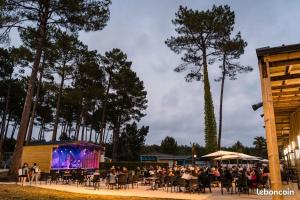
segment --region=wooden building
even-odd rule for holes
[[[52,170],[57,170],[76,169],[80,168],[91,169],[98,169],[101,158],[102,153],[104,149],[99,145],[91,143],[83,142],[55,142],[57,143],[52,143],[34,144],[23,146],[22,163],[28,163],[30,167],[34,163],[38,164],[42,172],[49,172]]]
[[[294,168],[298,173],[298,177],[299,179],[300,165],[299,159],[300,137],[300,56],[300,44],[294,44],[296,45],[291,45],[275,47],[272,48],[268,47],[257,49],[258,62],[259,66],[262,94],[265,126],[268,154],[270,170],[271,186],[273,190],[278,190],[282,189],[279,157],[279,152],[283,155],[287,162],[288,166]],[[274,196],[273,199],[283,199],[283,196]]]

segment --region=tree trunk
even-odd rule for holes
[[[114,162],[118,161],[118,149],[119,135],[121,123],[121,118],[120,114],[117,118],[117,122],[115,128],[114,126],[113,135],[113,150],[112,155],[113,153],[112,159]]]
[[[44,53],[42,66],[40,70],[40,74],[39,79],[37,86],[36,96],[33,106],[31,114],[31,116],[28,129],[27,135],[27,139],[26,143],[29,144],[31,141],[33,128],[35,115],[37,104],[39,99],[40,89],[42,82],[43,73],[45,62],[45,53]]]
[[[208,69],[206,53],[204,50],[203,55],[203,68],[204,88],[204,103],[205,109],[204,107],[205,113],[205,139],[206,147],[209,152],[211,152],[217,149],[217,129],[215,117],[214,110],[213,102],[211,93],[208,73]]]
[[[113,130],[113,141],[112,139],[113,144],[112,159],[113,162],[116,162],[117,160],[117,146],[118,148],[117,142],[118,133],[117,135],[117,130],[116,126]]]
[[[12,73],[10,76],[8,87],[7,93],[6,100],[5,108],[3,112],[1,128],[0,139],[0,163],[3,159],[3,154],[4,146],[3,148],[5,138],[4,134],[6,125],[6,120],[7,114],[9,107],[11,92],[11,87],[12,77]],[[9,124],[9,121],[8,122]]]
[[[11,74],[9,81],[7,93],[7,95],[5,99],[6,100],[5,103],[5,108],[3,112],[1,127],[0,140],[0,150],[4,149],[3,148],[4,135],[6,122],[7,113],[9,108],[10,99],[11,93],[11,83],[12,79],[11,76],[12,76]]]
[[[81,121],[80,125],[81,123],[80,127],[82,125],[81,140],[83,141],[84,140],[84,136],[85,124],[85,108],[84,99],[83,102],[82,109],[80,122]]]
[[[92,139],[92,125],[90,128],[89,141],[90,143]]]
[[[219,117],[219,122],[218,143],[218,150],[222,149],[221,148],[221,144],[222,128],[222,120],[223,108],[222,110],[223,106],[223,96],[225,80],[226,72],[226,66],[225,68],[226,61],[225,63],[226,59],[226,55],[224,53],[223,59],[222,72],[221,89],[220,100]]]
[[[5,132],[3,141],[4,143],[7,137],[8,130],[9,124],[11,120],[12,113],[10,112],[8,116],[7,122],[5,130]]]
[[[78,141],[79,139],[80,124],[80,120],[81,118],[82,117],[78,116],[76,124],[75,135],[75,140]]]
[[[49,8],[50,7],[46,6],[45,11],[45,12],[41,14],[41,21],[39,25],[38,31],[39,35],[37,39],[37,44],[34,62],[32,68],[32,70],[30,78],[28,85],[27,92],[23,109],[20,125],[19,132],[17,138],[15,149],[12,158],[9,173],[11,175],[17,175],[18,169],[21,165],[21,161],[23,149],[24,142],[25,138],[31,110],[33,93],[34,93],[34,85],[37,75],[40,62],[43,48],[45,40],[47,24],[47,20]]]
[[[15,121],[12,131],[11,136],[11,141],[14,137],[15,131],[17,127],[18,123],[16,120]]]
[[[108,85],[107,88],[105,96],[103,108],[102,113],[101,119],[100,130],[100,139],[99,143],[102,144],[104,139],[104,134],[106,123],[105,124],[105,119],[107,104],[108,96],[110,88],[111,82],[111,76],[109,75]]]
[[[68,134],[70,138],[71,136],[71,132],[72,126],[72,122],[68,124]]]
[[[56,141],[58,125],[60,112],[61,100],[63,89],[64,81],[65,77],[64,66],[65,68],[65,63],[64,63],[61,76],[61,81],[60,85],[59,90],[57,101],[56,108],[56,113],[54,125],[52,139],[52,141]]]

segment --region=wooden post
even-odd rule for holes
[[[264,117],[266,136],[268,155],[270,171],[271,187],[272,190],[281,190],[282,186],[280,170],[280,166],[278,148],[275,120],[272,94],[270,77],[269,66],[269,62],[264,63],[264,60],[259,60],[259,66],[261,82],[262,96],[263,101]],[[284,197],[275,195],[271,198],[274,200],[282,200]]]

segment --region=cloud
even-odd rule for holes
[[[142,121],[143,125],[150,125],[150,132],[147,138],[147,144],[158,143],[167,135],[175,137],[180,144],[188,144],[192,142],[204,143],[203,83],[199,82],[185,83],[184,74],[176,74],[173,70],[180,62],[180,57],[169,50],[163,42],[174,33],[174,27],[171,22],[180,4],[184,4],[193,9],[208,9],[214,4],[229,4],[236,14],[236,30],[240,30],[243,36],[248,43],[245,53],[240,60],[242,64],[251,66],[255,69],[252,73],[239,75],[238,80],[234,81],[226,80],[225,87],[223,123],[223,136],[222,140],[224,145],[231,145],[239,140],[246,145],[252,145],[253,138],[258,135],[264,135],[263,122],[259,115],[262,111],[253,112],[251,105],[261,100],[260,82],[257,67],[257,61],[255,49],[261,47],[295,43],[299,42],[300,29],[295,25],[298,15],[299,1],[292,1],[288,3],[281,1],[259,1],[258,5],[250,1],[178,1],[172,0],[156,1],[121,0],[113,2],[111,9],[111,19],[106,28],[102,31],[91,33],[84,33],[79,36],[92,49],[97,49],[101,54],[114,48],[119,48],[128,54],[129,60],[133,61],[133,68],[144,82],[148,92],[149,106],[147,110],[147,115]],[[209,68],[216,117],[218,121],[220,83],[213,80],[220,74],[217,64]]]

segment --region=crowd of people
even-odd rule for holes
[[[112,167],[109,174],[107,174],[107,180],[115,182],[119,174],[133,175],[137,175],[142,178],[143,182],[147,182],[149,178],[155,177],[158,179],[155,179],[158,187],[167,184],[166,182],[171,179],[175,181],[179,179],[182,179],[186,181],[187,187],[190,180],[197,180],[200,186],[204,181],[206,185],[216,184],[217,186],[225,180],[226,182],[231,183],[240,179],[247,181],[249,188],[253,187],[257,187],[260,185],[264,187],[269,187],[269,170],[267,166],[259,167],[244,167],[237,165],[229,167],[213,166],[215,167],[203,167],[190,165],[186,166],[176,166],[176,165],[172,167],[151,166],[142,168],[138,167],[134,170],[129,170],[125,167]]]
[[[227,182],[229,187],[234,182],[238,180],[245,180],[249,188],[253,187],[254,188],[261,186],[265,187],[269,187],[269,170],[267,166],[255,167],[249,167],[236,165],[230,166],[201,167],[196,165],[191,165],[183,166],[175,165],[172,167],[165,167],[157,165],[158,166],[138,167],[133,170],[129,170],[125,167],[112,166],[109,171],[96,170],[87,177],[93,182],[101,181],[100,179],[105,180],[106,185],[115,185],[119,184],[120,178],[123,177],[125,181],[125,184],[130,184],[129,181],[135,182],[134,181],[155,186],[155,188],[164,187],[167,185],[176,185],[176,181],[182,180],[186,181],[184,187],[189,188],[192,181],[198,183],[199,189],[202,186],[207,187],[211,190],[210,186],[213,185],[219,187],[220,185],[224,186]],[[22,167],[19,168],[19,181],[23,184],[27,181],[31,183],[39,181],[40,176],[40,167],[35,163],[29,167],[28,163],[24,163]],[[56,171],[55,174],[64,173],[59,176],[68,180],[78,178],[77,174],[81,175],[84,182],[85,178],[83,176],[87,174],[85,170],[66,170],[62,171]],[[181,191],[180,186],[178,191]]]
[[[18,169],[18,172],[19,182],[23,184],[27,181],[29,181],[31,185],[32,182],[38,183],[37,182],[39,178],[40,173],[40,169],[37,163],[33,163],[33,165],[31,167],[27,164],[29,163],[24,163],[23,166]]]

